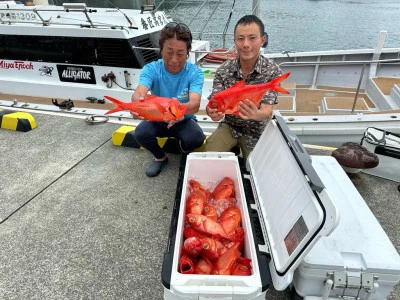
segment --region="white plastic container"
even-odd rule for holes
[[[199,152],[188,155],[185,167],[180,170],[183,176],[178,182],[176,205],[172,216],[168,249],[164,256],[162,275],[165,299],[263,299],[272,279],[274,286],[277,290],[284,290],[292,281],[294,271],[306,254],[321,236],[329,234],[338,223],[337,209],[333,204],[328,193],[311,165],[310,158],[296,137],[289,130],[282,118],[274,117],[268,125],[256,147],[249,157],[248,164],[250,175],[243,179],[237,158],[231,153]],[[187,196],[188,179],[195,179],[206,187],[211,182],[217,182],[226,176],[230,177],[234,180],[237,204],[242,214],[242,226],[245,232],[244,256],[252,259],[252,274],[248,276],[182,274],[177,271],[183,243],[183,233],[185,218],[185,207]],[[266,245],[256,245],[253,232],[252,222],[249,217],[254,208],[258,213]],[[249,211],[242,180],[250,180],[256,204]],[[269,253],[264,256],[259,249]]]
[[[335,196],[334,201],[339,210],[340,222],[333,232],[329,236],[321,238],[309,252],[295,272],[293,283],[297,293],[307,299],[315,299],[308,296],[330,297],[334,298],[343,297],[359,297],[356,299],[385,299],[400,279],[400,257],[396,250],[372,212],[338,163],[333,157],[313,157],[313,165],[329,193]]]

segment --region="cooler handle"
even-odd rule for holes
[[[270,257],[269,251],[264,252],[268,246],[266,246],[266,242],[263,237],[261,225],[257,207],[255,203],[254,196],[251,184],[250,176],[242,173],[242,179],[246,202],[248,210],[248,215],[253,235],[256,254],[256,258],[258,262],[259,271],[261,284],[261,289],[264,293],[270,286],[272,280],[269,267]]]
[[[311,188],[316,191],[320,193],[325,187],[318,175],[314,169],[311,164],[311,158],[296,135],[292,133],[283,118],[274,114],[274,118],[283,136],[284,137],[293,153],[294,156],[303,172],[306,176]]]
[[[176,238],[178,218],[179,218],[179,211],[182,192],[183,184],[183,180],[186,161],[187,156],[182,153],[180,165],[177,184],[175,197],[174,206],[172,213],[169,233],[168,238],[167,250],[164,254],[161,275],[161,279],[162,283],[165,288],[170,289],[171,278],[172,270],[172,266],[174,254],[174,247]]]

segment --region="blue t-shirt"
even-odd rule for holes
[[[200,68],[193,64],[192,63],[186,62],[182,71],[176,74],[169,73],[165,68],[163,59],[159,59],[144,66],[141,72],[138,85],[144,85],[150,90],[151,94],[156,95],[161,97],[176,98],[182,103],[187,103],[189,100],[189,93],[195,92],[201,95],[204,82],[204,75]],[[194,118],[194,114],[185,115],[185,119]]]

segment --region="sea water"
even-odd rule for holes
[[[375,48],[380,30],[386,30],[387,34],[384,47],[400,47],[400,0],[259,0],[260,4],[259,16],[264,22],[269,38],[269,42],[266,52],[272,53],[287,51],[307,51]],[[252,0],[156,0],[155,5],[165,11],[175,20],[188,24],[195,38],[210,40],[212,49],[223,46],[221,35],[226,27],[225,47],[233,46],[233,33],[236,22],[243,15],[252,13]],[[110,2],[120,8],[135,8],[141,4],[155,2],[152,0],[71,0],[67,2],[85,2],[90,6],[111,7]]]

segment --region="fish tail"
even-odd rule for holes
[[[115,108],[110,110],[105,113],[106,114],[110,114],[124,110],[119,107],[117,107]]]
[[[110,101],[117,105],[116,106],[116,107],[106,112],[105,114],[109,114],[121,111],[126,109],[125,105],[127,104],[117,99],[110,96],[105,96],[103,97]]]
[[[290,76],[290,72],[288,72],[276,78],[269,82],[267,83],[270,83],[272,85],[277,85],[288,77]]]
[[[291,93],[287,90],[279,86],[275,86],[273,89],[274,91],[279,92],[285,94],[289,94]]]
[[[290,76],[290,72],[288,72],[276,78],[269,82],[267,83],[269,84],[274,87],[272,88],[274,91],[286,94],[290,94],[290,92],[283,88],[279,86],[280,83],[288,77]]]

